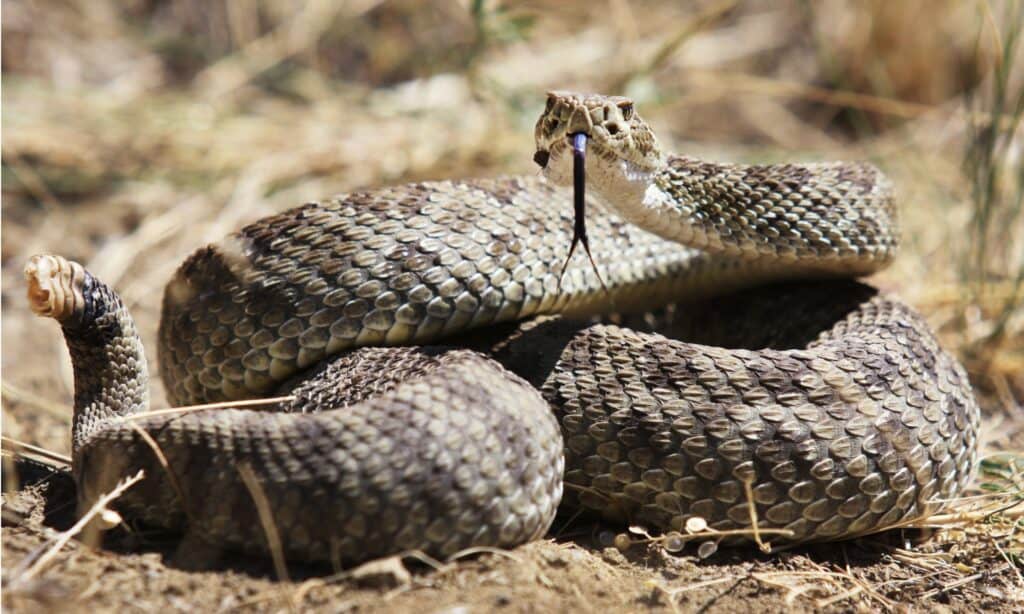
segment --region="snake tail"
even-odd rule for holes
[[[185,543],[267,556],[276,546],[268,537],[257,501],[264,500],[283,553],[291,560],[333,561],[339,567],[414,549],[443,558],[470,547],[510,547],[541,537],[551,524],[562,493],[563,457],[557,422],[539,393],[486,357],[468,350],[416,347],[392,349],[361,348],[327,363],[283,393],[293,400],[261,411],[229,408],[147,415],[149,379],[143,347],[131,317],[118,295],[78,264],[54,255],[33,256],[25,270],[32,311],[60,322],[76,373],[72,455],[81,512],[124,478],[144,469],[146,477],[115,501],[117,510],[152,525],[186,533]]]

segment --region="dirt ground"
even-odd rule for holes
[[[624,1],[502,5],[470,2],[291,2],[96,2],[84,3],[3,3],[2,415],[4,492],[1,538],[3,607],[11,611],[617,611],[1020,611],[1024,606],[1024,308],[1023,130],[1013,105],[1024,107],[1019,10],[1000,2],[664,2],[639,7]],[[894,181],[903,219],[904,248],[896,264],[870,280],[919,308],[968,370],[984,412],[980,472],[972,490],[925,526],[765,555],[752,547],[725,549],[702,559],[694,547],[671,553],[665,542],[622,527],[559,517],[547,539],[509,551],[473,552],[448,563],[407,556],[348,571],[291,566],[282,580],[269,562],[229,559],[216,571],[190,572],[171,567],[172,537],[116,530],[99,549],[74,540],[57,549],[53,544],[75,521],[68,478],[12,469],[17,441],[69,455],[72,391],[70,365],[57,326],[29,315],[20,272],[29,254],[52,250],[79,261],[122,293],[139,324],[153,369],[161,289],[176,267],[195,248],[257,218],[325,195],[420,179],[532,173],[532,127],[547,88],[628,93],[671,151],[739,162],[863,158],[880,165]],[[153,381],[153,408],[166,406],[160,382]]]

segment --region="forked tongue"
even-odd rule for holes
[[[586,185],[585,166],[587,135],[583,133],[572,134],[573,164],[574,212],[574,222],[573,235],[569,252],[559,278],[559,287],[578,243],[582,244],[594,271],[603,289],[607,293],[608,291],[590,251],[589,242],[586,230],[585,205],[585,189]]]

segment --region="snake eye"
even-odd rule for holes
[[[634,111],[634,107],[632,103],[626,102],[628,103],[621,103],[619,106],[624,120],[629,121],[632,119]]]

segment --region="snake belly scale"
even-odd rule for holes
[[[116,293],[75,263],[58,256],[36,256],[26,268],[31,306],[61,324],[75,367],[74,470],[81,508],[140,467],[148,476],[116,502],[122,512],[158,526],[186,531],[185,542],[265,554],[271,549],[243,472],[254,476],[288,558],[343,564],[413,549],[444,557],[472,546],[513,546],[545,534],[560,503],[660,530],[682,530],[696,516],[718,530],[749,528],[753,504],[762,529],[782,529],[776,544],[837,539],[878,531],[931,514],[967,485],[975,458],[979,412],[962,366],[941,348],[922,317],[905,305],[849,278],[874,272],[890,262],[899,244],[890,187],[876,168],[854,163],[732,166],[665,154],[628,98],[554,92],[537,124],[537,160],[546,176],[413,184],[350,194],[265,218],[192,255],[165,288],[158,352],[160,373],[173,404],[191,404],[289,394],[290,400],[268,409],[234,408],[134,417],[148,408],[148,372],[135,326]],[[572,234],[571,139],[582,134],[588,142],[586,217],[596,271],[577,260],[558,283]],[[588,322],[587,317],[614,309],[627,312],[699,297],[705,308],[680,306],[692,334],[686,342],[638,327]]]

